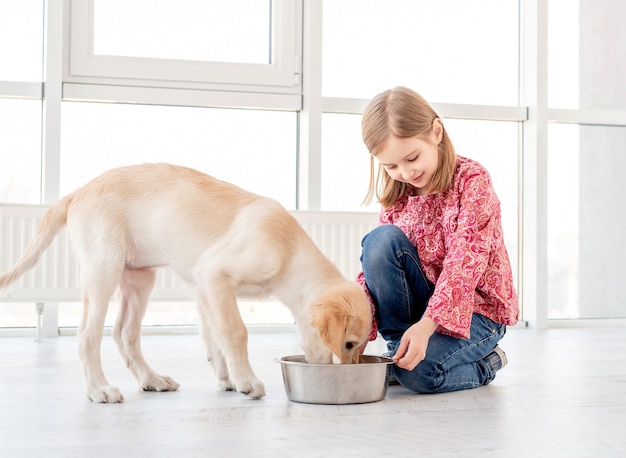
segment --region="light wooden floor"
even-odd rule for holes
[[[31,337],[0,337],[0,457],[42,456],[47,457],[291,457],[302,456],[327,457],[444,457],[626,457],[626,328],[590,329],[510,330],[502,343],[510,362],[491,385],[476,390],[438,395],[414,395],[397,386],[391,386],[384,401],[360,405],[332,406],[301,404],[287,401],[276,357],[301,353],[294,333],[254,334],[250,336],[251,359],[258,376],[264,380],[268,394],[263,400],[251,400],[240,394],[215,392],[215,378],[204,358],[199,335],[144,336],[143,345],[146,356],[157,371],[174,377],[182,386],[174,393],[148,393],[139,391],[129,372],[125,369],[109,336],[103,343],[103,362],[108,379],[122,389],[127,402],[115,405],[94,404],[86,399],[75,337],[51,338],[36,344]]]

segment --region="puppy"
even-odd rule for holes
[[[124,398],[118,388],[109,384],[102,370],[100,352],[104,322],[110,299],[117,289],[121,307],[111,332],[123,359],[144,391],[175,391],[180,385],[170,378],[156,373],[145,360],[140,347],[141,324],[155,281],[157,267],[168,265],[196,289],[204,341],[222,390],[236,390],[254,398],[264,397],[265,387],[252,370],[247,353],[247,332],[236,303],[237,296],[275,296],[289,308],[299,328],[302,347],[308,361],[313,363],[358,362],[358,349],[366,340],[371,324],[371,310],[363,290],[354,282],[346,279],[322,253],[296,220],[276,201],[252,193],[189,168],[167,164],[143,164],[110,170],[57,202],[43,217],[32,240],[18,263],[0,277],[0,288],[6,287],[36,265],[41,255],[65,225],[80,262],[83,314],[78,330],[79,355],[84,369],[88,398],[95,402],[122,402]]]

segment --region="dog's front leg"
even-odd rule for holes
[[[224,356],[221,352],[219,346],[215,340],[210,328],[211,317],[207,315],[206,308],[207,307],[199,306],[200,316],[200,328],[204,339],[207,352],[207,359],[211,364],[218,379],[218,391],[235,391],[236,388],[230,379],[230,377]]]
[[[229,378],[236,390],[253,398],[261,398],[265,396],[265,389],[263,384],[256,376],[249,362],[247,349],[248,337],[247,330],[237,307],[236,296],[234,288],[229,287],[226,279],[221,278],[217,281],[208,282],[212,286],[200,287],[199,296],[199,306],[202,310],[201,316],[206,321],[203,325],[207,331],[210,327],[212,342],[207,342],[207,348],[216,344],[224,358],[226,365],[225,371],[229,374]],[[223,375],[224,369],[218,366],[223,363],[218,360],[213,362],[217,371],[222,371],[218,376]],[[219,353],[213,350],[213,354]]]

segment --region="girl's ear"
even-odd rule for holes
[[[438,145],[442,140],[443,136],[443,126],[442,122],[440,118],[436,118],[433,120],[432,127],[432,134],[436,144]]]

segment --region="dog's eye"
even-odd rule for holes
[[[356,345],[352,342],[347,342],[346,344],[346,348],[349,350],[353,348]]]

